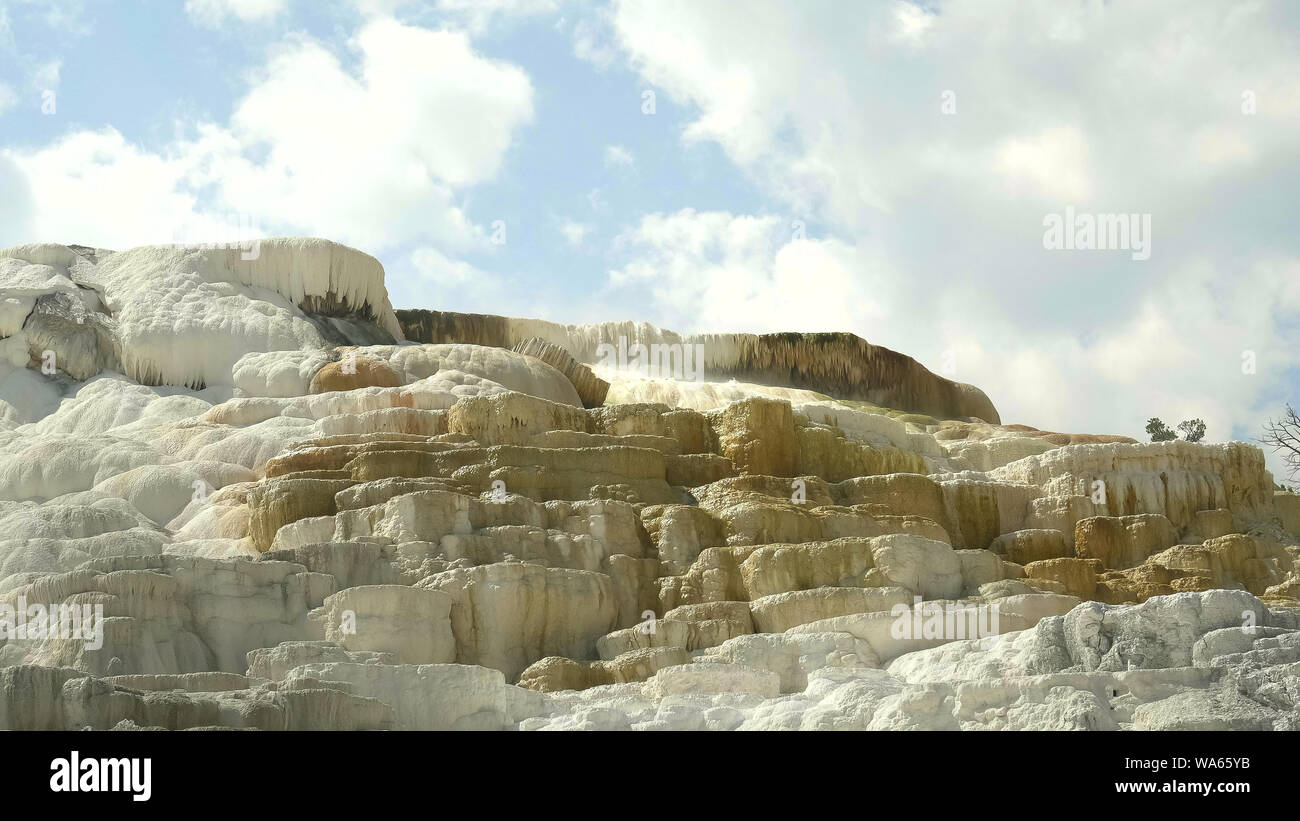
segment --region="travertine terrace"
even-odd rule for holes
[[[1276,491],[1260,450],[1248,444],[1139,443],[1121,436],[1058,433],[1005,423],[982,390],[936,376],[909,357],[847,334],[683,335],[633,322],[583,326],[391,306],[378,260],[324,239],[263,240],[257,260],[236,251],[149,247],[118,251],[46,244],[0,249],[0,618],[26,608],[101,607],[97,640],[47,631],[0,638],[0,728],[523,729],[1300,729],[1300,496]],[[702,380],[633,376],[601,365],[599,345],[701,346]],[[987,614],[976,639],[931,616],[952,611]]]

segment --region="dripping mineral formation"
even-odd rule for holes
[[[1137,443],[1125,437],[1059,433],[1004,423],[983,391],[938,377],[910,358],[847,334],[682,335],[640,323],[563,326],[538,320],[391,308],[380,263],[364,253],[319,239],[265,240],[255,261],[234,250],[145,247],[121,252],[41,243],[0,250],[0,729],[256,727],[262,729],[1300,729],[1295,673],[1300,654],[1300,496],[1276,491],[1260,450],[1246,444]],[[596,350],[608,344],[702,346],[703,379],[642,378],[602,367]],[[97,639],[6,629],[18,603],[47,610],[102,607]]]

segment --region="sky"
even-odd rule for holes
[[[1007,421],[1058,431],[1126,434],[1143,440],[1146,419],[1205,419],[1208,441],[1255,440],[1265,420],[1300,402],[1300,4],[1289,0],[874,2],[659,0],[335,0],[0,0],[0,246],[39,241],[113,248],[293,235],[329,237],[374,255],[384,264],[393,306],[528,316],[569,323],[638,319],[681,332],[847,331],[912,356],[937,373],[982,387]],[[1054,219],[1076,243],[1048,238]],[[1113,228],[1087,244],[1088,222]]]

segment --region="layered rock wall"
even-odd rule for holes
[[[607,323],[575,326],[489,315],[403,309],[397,315],[407,339],[427,343],[459,343],[512,348],[534,337],[563,349],[582,363],[592,364],[602,361],[602,344],[626,350],[636,345],[698,346],[703,353],[702,369],[709,381],[739,380],[799,389],[945,419],[977,418],[996,425],[1001,419],[989,398],[975,386],[950,381],[930,372],[912,358],[845,333],[807,334],[679,334],[642,323]]]
[[[1275,491],[1259,450],[1245,444],[1136,443],[1125,438],[1002,426],[982,393],[936,377],[909,359],[845,334],[683,337],[639,323],[580,326],[433,312],[391,312],[374,259],[320,240],[264,241],[260,262],[217,251],[26,246],[0,253],[0,729],[524,729],[1297,729],[1294,666],[1300,662],[1300,495]],[[624,340],[704,346],[706,371],[751,381],[615,378],[602,389],[596,347]],[[97,614],[65,631],[26,626],[26,613]]]

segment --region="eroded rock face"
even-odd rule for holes
[[[718,438],[721,453],[743,472],[761,475],[782,477],[794,475],[795,458],[793,417],[789,404],[775,400],[751,399],[735,403],[711,415],[711,423]]]
[[[274,240],[262,264],[171,248],[112,252],[44,244],[0,251],[0,715],[0,728],[526,729],[1298,729],[1294,668],[1300,656],[1300,496],[1275,491],[1258,450],[1246,444],[1154,443],[1001,424],[983,393],[935,377],[905,357],[842,334],[682,337],[638,323],[572,327],[498,317],[403,311],[404,343],[374,259],[327,242]],[[704,344],[705,380],[607,375],[596,349],[620,336],[647,344]],[[57,617],[91,614],[72,631],[14,631],[5,620],[34,604]],[[219,290],[241,305],[233,321],[209,296]],[[55,375],[40,372],[45,349],[54,351]],[[157,293],[189,297],[169,309]]]
[[[802,334],[710,334],[682,335],[641,323],[609,323],[575,326],[489,315],[405,309],[397,314],[407,338],[428,343],[462,342],[477,345],[510,348],[535,338],[565,350],[579,362],[594,364],[601,359],[600,345],[616,346],[621,338],[626,349],[634,345],[703,345],[703,369],[713,382],[724,382],[731,379],[800,389],[946,419],[976,418],[993,424],[1001,421],[991,401],[976,387],[938,377],[909,357],[844,333]]]
[[[596,640],[616,626],[616,612],[612,580],[607,575],[588,571],[550,568],[525,563],[509,562],[445,571],[427,578],[416,585],[417,589],[440,591],[451,599],[450,618],[456,642],[456,661],[499,669],[513,682],[530,663],[547,656],[594,658]]]
[[[586,366],[576,360],[564,349],[537,337],[533,337],[513,345],[513,350],[540,360],[560,371],[572,382],[586,408],[598,407],[604,403],[610,386],[608,382],[599,378]]]
[[[347,650],[389,654],[400,663],[409,664],[449,663],[456,660],[456,644],[451,625],[450,612],[457,599],[440,591],[405,585],[389,584],[385,585],[360,585],[343,589],[326,598],[321,608],[311,615],[324,625],[325,639],[341,646]]]

